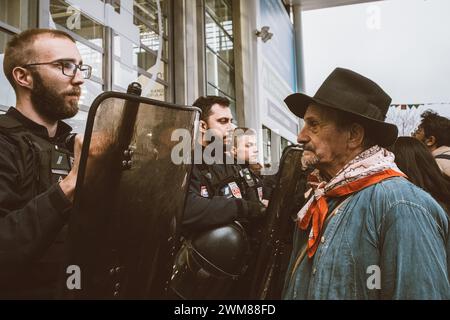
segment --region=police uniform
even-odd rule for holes
[[[0,298],[52,298],[55,294],[57,277],[59,276],[64,226],[67,222],[72,205],[58,184],[70,171],[73,158],[67,144],[71,129],[67,124],[59,121],[55,137],[50,138],[46,128],[30,120],[14,108],[10,108],[6,114],[0,116],[0,271]]]
[[[251,287],[253,276],[252,272],[253,272],[256,264],[257,254],[259,250],[262,239],[264,223],[266,216],[265,216],[255,221],[243,221],[243,225],[247,234],[249,243],[249,253],[246,259],[246,271],[239,279],[234,286],[229,295],[229,298],[234,299],[246,299],[251,298],[249,295],[249,290]],[[247,164],[240,165],[239,175],[241,176],[241,181],[243,192],[245,199],[255,201],[261,201],[264,199],[269,199],[268,180],[264,181],[262,177],[253,172]]]
[[[260,218],[264,212],[264,207],[261,202],[258,194],[259,186],[250,187],[248,184],[253,178],[247,174],[243,174],[241,166],[234,164],[226,164],[226,159],[224,164],[195,164],[192,170],[190,183],[184,212],[183,227],[185,234],[209,229],[239,220],[254,220]],[[262,198],[262,188],[260,192]]]
[[[241,165],[239,174],[242,178],[242,182],[246,199],[256,201],[262,201],[264,197],[264,190],[265,188],[263,180],[250,169],[248,165]]]
[[[240,165],[230,164],[235,160],[224,158],[224,164],[196,164],[193,168],[184,212],[183,229],[186,238],[176,258],[171,286],[178,296],[187,299],[221,299],[233,297],[240,278],[245,272],[251,253],[251,240],[248,234],[251,226],[264,219],[265,207],[261,202],[262,196],[262,188],[248,169],[243,169]]]

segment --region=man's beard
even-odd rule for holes
[[[310,150],[306,149],[305,150],[301,159],[302,169],[305,170],[309,169],[316,168],[319,163],[320,160],[316,154]]]
[[[76,115],[78,111],[78,100],[72,100],[67,104],[64,98],[68,95],[80,95],[81,91],[79,87],[74,87],[72,90],[60,93],[56,92],[53,88],[46,86],[40,76],[37,72],[32,72],[33,80],[33,87],[30,98],[36,111],[43,117],[52,121],[55,121],[70,118]]]

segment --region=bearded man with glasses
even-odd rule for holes
[[[0,298],[24,298],[29,299],[52,298],[56,294],[58,278],[61,268],[66,223],[70,215],[77,175],[79,156],[83,139],[71,133],[72,128],[61,120],[77,115],[82,83],[91,76],[91,66],[83,65],[81,56],[72,37],[62,31],[47,29],[31,29],[13,37],[6,47],[3,65],[3,69],[16,94],[16,106],[10,108],[6,114],[0,117]]]

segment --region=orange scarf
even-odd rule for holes
[[[393,177],[406,177],[403,173],[391,169],[387,169],[340,186],[325,192],[323,196],[319,197],[318,200],[314,199],[305,214],[303,218],[298,220],[298,227],[306,231],[312,219],[312,228],[308,242],[307,254],[310,259],[315,253],[319,245],[319,241],[318,240],[323,230],[322,229],[323,225],[328,213],[328,209],[327,198],[332,197],[339,197],[349,195],[381,181]]]

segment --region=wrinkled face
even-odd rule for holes
[[[33,84],[30,98],[37,113],[46,118],[53,121],[69,118],[74,116],[78,111],[78,104],[81,93],[81,85],[85,82],[79,69],[74,77],[70,77],[63,74],[61,65],[57,64],[43,65],[35,66],[29,69],[33,79]],[[75,44],[67,38],[56,38],[49,35],[41,35],[34,43],[36,55],[33,63],[53,62],[62,61],[70,61],[78,64],[82,63],[81,56]]]
[[[297,138],[297,142],[304,144],[305,151],[303,157],[302,162],[305,167],[313,166],[322,169],[332,168],[348,153],[347,148],[347,134],[344,130],[339,130],[327,112],[325,107],[314,105],[310,105],[307,109],[304,118],[305,123]]]
[[[236,158],[241,161],[238,163],[243,163],[243,162],[252,164],[257,163],[258,159],[258,155],[257,142],[256,135],[243,135],[237,138],[236,144],[236,148],[234,151]]]
[[[206,122],[207,126],[207,129],[211,131],[215,137],[225,142],[227,138],[231,135],[234,126],[232,122],[233,119],[230,107],[225,107],[218,104],[214,104],[211,109],[211,113]]]

